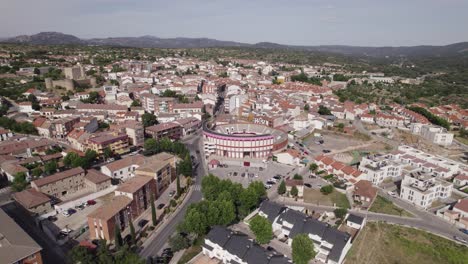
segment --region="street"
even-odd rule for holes
[[[198,132],[193,135],[183,140],[190,151],[200,163],[198,167],[197,167],[195,180],[192,187],[193,189],[189,195],[183,203],[183,204],[179,211],[174,213],[173,217],[168,222],[164,223],[157,232],[153,233],[143,245],[143,250],[138,254],[145,258],[159,254],[165,246],[169,238],[176,230],[177,225],[183,220],[187,209],[190,204],[200,201],[202,199],[202,195],[200,186],[202,177],[206,174],[207,171],[205,165],[203,154],[202,152],[197,153],[196,150],[202,150],[202,137],[198,134],[201,132]]]

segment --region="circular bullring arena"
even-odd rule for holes
[[[272,156],[272,153],[278,151],[283,150],[288,145],[288,137],[286,133],[280,130],[258,124],[244,123],[238,123],[232,124],[219,125],[212,128],[211,129],[205,126],[203,130],[204,144],[204,150],[206,155],[215,155],[228,158],[243,159],[263,159]]]

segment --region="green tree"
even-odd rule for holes
[[[159,145],[157,140],[153,138],[148,138],[150,139],[145,140],[144,145],[144,149],[147,151],[155,153],[159,152]]]
[[[279,195],[284,195],[286,192],[287,191],[285,182],[283,179],[278,187],[278,191],[277,189]]]
[[[270,242],[273,237],[272,224],[268,219],[263,217],[259,215],[254,216],[249,223],[251,231],[254,233],[256,240],[259,244],[266,244]]]
[[[132,222],[130,219],[129,224],[131,239],[131,243],[132,245],[136,245],[136,236],[135,229],[133,224],[133,220]]]
[[[317,171],[318,167],[319,166],[315,163],[313,163],[309,165],[309,170],[313,172]]]
[[[188,238],[187,237],[182,235],[178,232],[177,232],[169,238],[169,244],[173,251],[176,252],[180,250],[188,248],[190,246],[190,242]]]
[[[200,212],[195,208],[191,208],[186,214],[184,221],[184,225],[186,230],[192,233],[194,233],[198,235],[202,235],[205,234],[208,228],[206,216]]]
[[[68,252],[68,258],[71,263],[76,264],[80,263],[81,264],[94,264],[95,262],[93,254],[92,254],[88,248],[78,245],[74,247]]]
[[[303,179],[302,175],[296,173],[295,175],[294,173],[293,179],[296,180],[303,180]]]
[[[334,189],[332,185],[327,185],[322,187],[321,187],[320,191],[324,194],[327,195],[333,192],[333,188]]]
[[[305,264],[309,263],[310,260],[315,257],[316,253],[314,250],[314,246],[311,239],[309,238],[307,234],[298,234],[293,238],[292,247],[292,252],[293,262],[296,264]]]
[[[26,180],[26,174],[23,172],[19,172],[15,174],[15,175],[11,186],[13,191],[18,192],[25,190],[28,184]]]
[[[118,249],[122,247],[124,243],[122,238],[120,228],[118,224],[117,223],[114,227],[114,239],[115,247]]]
[[[176,188],[177,196],[178,198],[181,194],[180,178],[179,174],[177,174],[176,179]]]
[[[110,251],[107,244],[106,240],[102,239],[100,240],[99,241],[97,254],[98,263],[101,264],[113,264],[113,259]],[[121,248],[119,247],[118,247],[119,249]],[[120,231],[119,234],[120,236]]]
[[[345,208],[338,208],[334,210],[334,213],[336,217],[342,219],[346,216],[347,212],[347,209]]]
[[[290,192],[291,196],[296,197],[298,196],[298,188],[296,186],[292,186],[291,190]]]
[[[344,131],[344,127],[345,127],[344,123],[339,123],[337,126],[339,131],[342,132]]]
[[[305,104],[304,107],[304,111],[309,112],[310,108],[309,104]]]
[[[155,204],[154,198],[154,194],[151,192],[150,196],[151,212],[152,218],[152,222],[153,226],[156,226],[157,224],[157,218]]]
[[[50,175],[55,173],[56,172],[57,172],[58,165],[56,161],[55,160],[51,160],[53,161],[50,161],[44,165],[44,169],[46,174]]]
[[[142,121],[143,125],[145,128],[151,126],[158,124],[157,118],[154,114],[148,113],[144,113],[142,116]]]
[[[332,115],[331,110],[325,106],[321,105],[319,107],[318,113],[321,115]]]
[[[131,107],[141,107],[142,106],[141,102],[137,100],[133,100],[132,105],[131,103]]]
[[[40,177],[42,175],[43,171],[40,167],[37,167],[32,170],[32,175],[35,177]]]
[[[103,152],[103,156],[107,159],[111,158],[113,155],[113,151],[109,148],[111,147],[108,147],[104,148]]]

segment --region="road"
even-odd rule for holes
[[[187,209],[190,204],[200,201],[202,198],[201,188],[199,188],[202,178],[207,172],[202,150],[199,154],[195,152],[203,149],[202,144],[201,130],[198,130],[195,134],[183,140],[190,151],[196,158],[199,163],[199,165],[196,170],[197,172],[190,196],[185,198],[186,200],[180,211],[176,212],[171,219],[162,226],[161,229],[151,235],[145,243],[144,249],[140,252],[140,256],[145,257],[154,256],[161,252],[170,237],[176,230],[177,225],[183,220]]]

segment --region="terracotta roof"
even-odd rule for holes
[[[285,181],[286,186],[302,186],[303,184],[303,180],[288,179],[286,180]]]
[[[468,213],[468,199],[461,199],[463,200],[459,200],[455,205],[454,208],[455,208],[464,212]]]
[[[49,202],[51,199],[46,195],[33,189],[28,189],[23,191],[15,193],[12,195],[14,200],[21,204],[24,208],[28,209],[33,208],[39,205]]]
[[[116,190],[117,191],[128,193],[132,194],[139,190],[152,181],[154,181],[154,179],[150,177],[140,176],[136,176],[131,178],[119,186]]]
[[[357,195],[364,197],[367,197],[372,199],[376,196],[377,192],[377,188],[373,187],[371,182],[366,180],[361,180],[354,185],[354,194]]]
[[[90,169],[92,170],[88,170],[86,176],[85,174],[85,179],[93,183],[98,184],[106,181],[110,181],[111,180],[109,177],[94,169]]]
[[[32,183],[35,183],[37,187],[39,187],[58,181],[83,173],[84,173],[84,171],[81,167],[77,167],[66,171],[61,172],[36,180],[32,181]]]
[[[103,205],[94,211],[89,214],[88,217],[89,218],[101,219],[106,221],[111,218],[113,217],[119,212],[129,206],[132,201],[133,200],[125,196],[120,195],[115,197],[110,202]]]
[[[145,158],[144,156],[140,155],[136,155],[134,156],[128,156],[124,158],[110,163],[104,166],[105,167],[107,167],[110,171],[114,172],[113,171],[119,170],[123,168],[129,167],[132,165],[140,165],[144,164]]]

